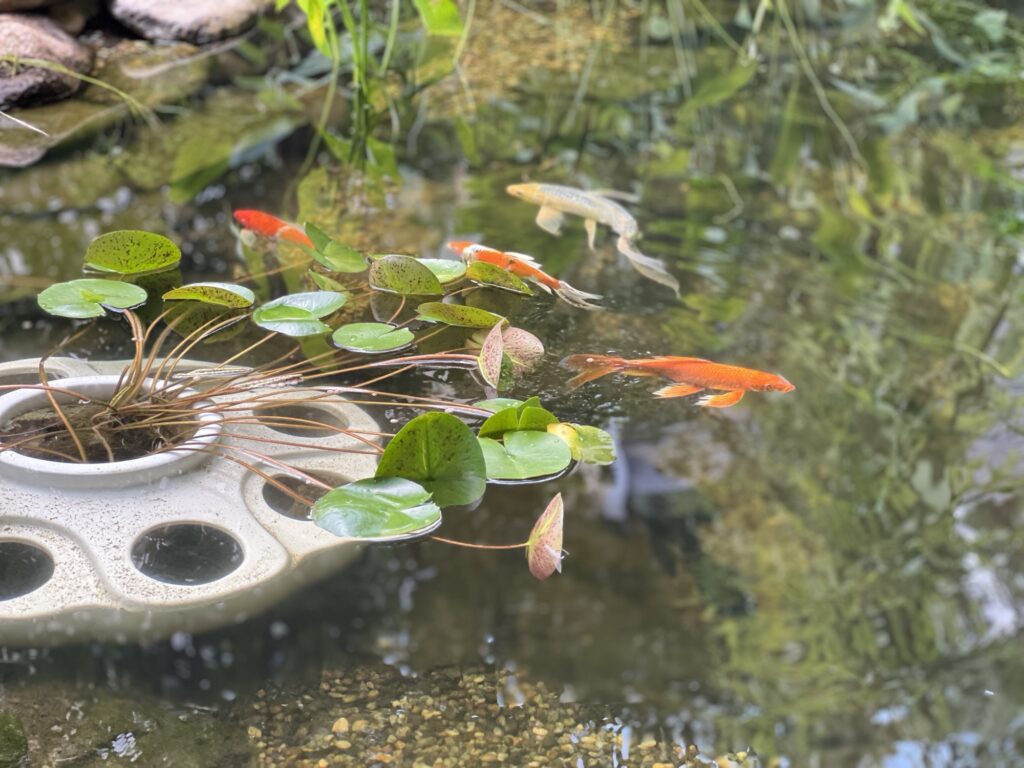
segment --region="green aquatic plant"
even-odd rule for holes
[[[441,524],[442,508],[472,506],[481,499],[489,483],[542,481],[565,472],[573,462],[608,463],[611,438],[599,430],[561,422],[536,399],[495,399],[471,403],[380,389],[381,383],[402,372],[428,367],[475,372],[492,391],[504,389],[543,358],[543,343],[526,330],[513,327],[505,317],[479,307],[449,303],[487,289],[467,280],[463,262],[391,254],[380,256],[358,254],[310,226],[309,264],[329,270],[310,272],[338,289],[303,291],[265,299],[244,285],[212,281],[163,287],[154,297],[142,285],[157,271],[179,279],[180,250],[165,237],[135,230],[100,235],[87,249],[85,270],[105,274],[51,285],[38,295],[38,304],[51,315],[89,322],[72,333],[54,352],[65,349],[107,316],[124,322],[131,330],[134,351],[113,393],[105,399],[87,397],[47,380],[43,357],[38,385],[6,385],[5,390],[27,386],[46,392],[51,408],[28,421],[0,426],[0,449],[66,462],[103,463],[154,453],[195,450],[242,465],[309,510],[314,523],[338,535],[373,541],[391,541],[430,534]],[[287,390],[292,408],[340,396],[363,407],[421,410],[394,434],[353,430],[294,415],[255,416],[279,390]],[[260,449],[267,442],[312,450],[367,453],[379,456],[375,477],[335,487]],[[356,449],[330,449],[296,438],[246,437],[234,428],[257,422],[319,436],[343,433],[357,440]],[[196,364],[187,358],[196,349],[239,327],[257,338],[214,364]],[[378,296],[394,296],[399,305],[386,322],[338,322],[353,302]],[[200,445],[192,441],[204,415],[217,414],[230,441]],[[534,575],[551,570],[551,535],[542,549],[525,542]],[[443,330],[459,338],[444,349],[395,354],[430,340]],[[415,314],[399,322],[406,301],[441,296],[446,300],[418,303]],[[303,483],[299,486],[279,480],[281,471]],[[597,439],[604,452],[587,449]]]

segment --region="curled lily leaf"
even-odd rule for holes
[[[538,364],[544,357],[545,349],[543,344],[538,337],[527,331],[520,328],[510,327],[503,332],[504,351],[506,356],[516,369],[529,370]]]
[[[535,578],[543,580],[549,577],[556,571],[561,572],[563,543],[564,505],[560,494],[556,494],[537,520],[530,534],[527,545],[527,559],[530,572]]]
[[[493,387],[498,388],[504,352],[504,346],[501,326],[499,322],[493,326],[486,336],[477,359],[478,367],[485,382]]]

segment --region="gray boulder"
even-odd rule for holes
[[[88,73],[93,63],[93,51],[77,41],[46,17],[15,14],[0,14],[0,57],[32,58],[49,60],[80,73]],[[82,84],[78,78],[54,70],[0,61],[0,110],[14,106],[39,103],[65,97],[77,91]]]
[[[152,40],[180,40],[198,44],[211,42],[235,35],[247,29],[255,23],[266,2],[259,0],[109,0],[108,7],[113,16],[125,25],[142,36]]]

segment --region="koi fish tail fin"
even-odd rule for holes
[[[628,259],[639,273],[652,280],[673,290],[678,298],[679,295],[679,282],[674,276],[670,274],[662,261],[646,255],[639,251],[625,235],[620,235],[617,244],[618,251]]]
[[[574,288],[564,281],[553,291],[557,296],[568,304],[581,309],[592,310],[596,310],[603,309],[599,305],[592,303],[592,300],[597,300],[602,299],[600,295],[585,292]]]
[[[567,356],[561,362],[560,366],[581,372],[566,383],[570,389],[575,389],[583,384],[628,367],[628,361],[619,357],[601,355],[581,354]]]

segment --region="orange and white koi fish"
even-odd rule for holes
[[[297,226],[265,212],[254,210],[238,210],[234,212],[234,219],[244,228],[252,231],[261,236],[278,240],[282,240],[313,248],[313,243],[303,230]]]
[[[593,250],[598,223],[609,227],[618,235],[617,250],[628,259],[636,270],[646,277],[671,289],[679,296],[679,281],[668,272],[663,262],[640,252],[633,243],[640,235],[637,220],[620,205],[608,197],[622,193],[604,192],[590,192],[561,185],[530,183],[509,185],[505,190],[512,196],[540,206],[536,219],[537,225],[554,235],[558,235],[566,212],[584,218],[589,247]]]
[[[518,277],[530,280],[548,292],[552,292],[567,303],[578,308],[593,310],[602,308],[589,301],[601,299],[600,295],[583,292],[541,270],[536,261],[530,255],[514,252],[504,252],[479,244],[466,241],[453,241],[448,243],[448,247],[466,261],[483,261],[507,270]]]
[[[645,359],[627,359],[619,357],[591,354],[577,354],[564,358],[562,366],[581,372],[567,383],[572,388],[614,372],[632,376],[660,376],[678,383],[655,390],[654,395],[660,398],[682,397],[710,390],[722,392],[702,396],[697,402],[698,406],[720,408],[732,406],[739,402],[747,391],[764,392],[791,392],[796,387],[780,375],[759,370],[724,364],[693,357],[662,356]]]

